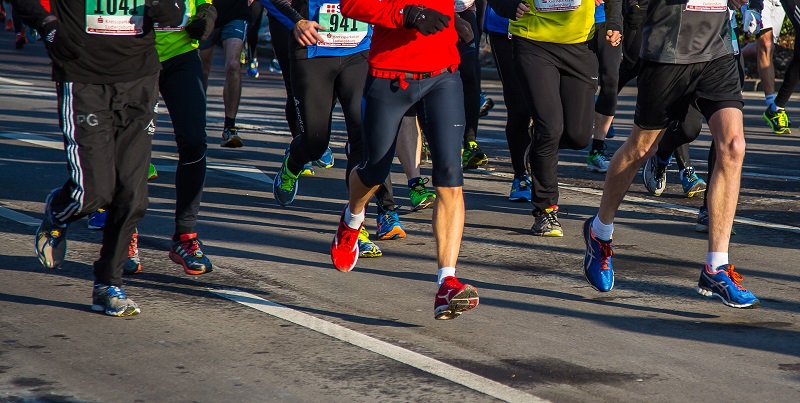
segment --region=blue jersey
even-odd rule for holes
[[[604,9],[605,4],[601,3],[600,5],[596,6],[595,13],[595,23],[602,23],[606,22],[605,7]]]

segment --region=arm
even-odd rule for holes
[[[604,4],[605,4],[606,24],[607,29],[613,31],[622,32],[622,0],[606,0]]]
[[[413,3],[413,0],[388,0],[384,1],[366,0],[341,0],[340,3],[342,14],[349,18],[388,28],[398,28],[403,27],[403,16],[402,11],[405,6]]]
[[[301,15],[292,7],[291,3],[287,0],[259,0],[267,9],[270,14],[274,10],[278,12],[280,16],[282,16],[288,19],[292,22],[292,26],[285,25],[291,29],[295,26],[293,25],[306,18]]]
[[[267,11],[267,13],[277,20],[283,25],[290,30],[292,30],[294,26],[295,22],[291,19],[285,15],[280,12],[269,0],[259,0],[262,5],[264,6]]]
[[[31,27],[42,27],[45,22],[45,18],[51,16],[53,20],[55,17],[44,8],[38,0],[11,0],[13,12],[19,15],[25,24]]]
[[[525,1],[519,0],[488,0],[488,3],[496,13],[502,17],[512,20],[516,20],[521,17],[521,15],[528,11],[530,7]]]

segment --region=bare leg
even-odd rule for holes
[[[773,60],[774,44],[774,39],[772,30],[769,30],[762,33],[757,39],[757,67],[759,76],[761,80],[763,90],[765,95],[770,95],[775,93],[775,76]]]
[[[417,120],[415,116],[404,116],[399,129],[396,148],[396,154],[402,166],[408,181],[413,178],[420,177],[420,156],[422,147],[421,134]]]
[[[463,233],[465,210],[462,187],[436,187],[437,201],[434,206],[433,215],[433,230],[437,245],[437,258],[439,267],[456,267],[457,260],[460,248]]]
[[[742,112],[735,108],[725,108],[713,114],[709,120],[709,125],[714,141],[716,156],[713,177],[708,189],[709,235],[708,252],[728,252],[730,236],[739,195],[742,168],[745,152],[745,141],[743,131],[743,121]]]
[[[605,224],[611,224],[622,201],[639,169],[657,150],[660,139],[663,135],[664,129],[658,130],[646,130],[634,125],[631,135],[614,155],[611,160],[605,179],[602,198],[598,214],[600,221]]]
[[[614,116],[606,116],[595,112],[593,139],[596,140],[605,140],[607,134],[612,123]]]
[[[225,54],[225,71],[226,75],[225,84],[223,90],[223,97],[225,113],[225,117],[235,118],[238,112],[242,89],[240,55],[243,49],[244,43],[241,39],[235,38],[230,38],[223,41],[223,47]]]
[[[203,50],[199,52],[202,64],[202,68],[204,76],[204,87],[207,91],[209,77],[213,61],[213,57],[214,49],[212,46],[211,48]]]
[[[365,186],[358,176],[355,169],[350,172],[349,179],[349,206],[350,210],[354,215],[364,211],[369,201],[380,186],[369,187]]]

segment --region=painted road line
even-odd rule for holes
[[[272,184],[273,180],[270,176],[254,166],[233,164],[208,162],[207,164],[207,168],[216,170],[236,175],[255,180],[255,181]],[[163,158],[177,161],[179,158],[172,156],[164,156]],[[166,172],[175,172],[175,167],[171,166]],[[155,167],[160,170],[159,166]]]
[[[29,82],[1,77],[0,78],[0,82],[5,83],[17,85],[31,86],[35,84]],[[53,90],[52,93],[55,94],[55,90]]]
[[[211,293],[239,303],[262,312],[345,342],[421,370],[503,401],[514,402],[546,402],[540,398],[426,356],[391,344],[338,325],[245,292],[233,289],[208,289]]]
[[[17,140],[27,143],[47,148],[62,150],[64,149],[63,142],[61,141],[61,137],[55,138],[21,132],[19,133],[0,133],[0,137]]]
[[[3,207],[0,207],[0,217],[6,218],[19,223],[30,226],[34,227],[38,227],[41,223],[42,220],[23,214],[11,209]]]

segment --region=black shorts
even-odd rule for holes
[[[706,62],[682,65],[674,64],[666,64],[642,60],[642,67],[637,80],[638,92],[634,123],[641,128],[647,130],[656,130],[665,128],[673,120],[682,121],[686,115],[690,104],[696,102],[700,110],[707,119],[715,112],[723,108],[734,107],[742,110],[744,105],[736,60],[732,54]]]

